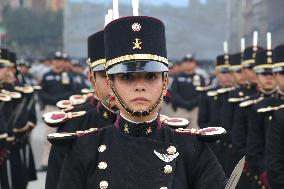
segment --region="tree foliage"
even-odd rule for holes
[[[62,49],[63,21],[63,17],[62,12],[55,12],[48,10],[42,9],[38,10],[34,10],[25,8],[15,8],[6,7],[3,13],[3,23],[7,30],[7,45],[17,52],[22,55],[31,57],[33,58],[46,56],[48,54],[58,49]]]

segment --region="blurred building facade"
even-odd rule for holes
[[[141,5],[139,10],[141,15],[151,16],[159,18],[165,23],[166,27],[168,57],[173,58],[179,58],[188,53],[196,54],[197,59],[214,59],[216,55],[222,53],[222,43],[225,39],[226,15],[226,0],[203,1],[197,0],[177,0],[175,4],[169,1],[161,0],[152,3],[146,0],[144,1],[140,1]],[[105,0],[103,1],[82,2],[70,1],[68,2],[64,12],[64,50],[70,54],[79,57],[85,57],[87,54],[86,45],[87,37],[93,33],[103,29],[104,25],[105,15],[108,9],[112,7],[112,0]],[[129,4],[122,0],[119,5],[120,17],[132,15],[131,0]]]
[[[55,11],[64,9],[65,5],[66,7],[67,0],[1,0],[0,3],[0,14],[2,11],[1,7],[2,8],[8,5],[13,8],[23,7],[27,8],[38,9],[44,8],[45,9],[50,9]]]
[[[228,15],[227,20],[228,18],[227,24],[228,23],[227,35],[230,46],[230,51],[235,52],[240,51],[240,40],[243,36],[246,40],[246,46],[252,45],[253,30],[257,30],[259,33],[259,43],[262,47],[266,47],[266,33],[271,31],[272,35],[272,43],[273,47],[278,45],[284,43],[283,33],[284,31],[284,0],[230,0],[227,4]]]

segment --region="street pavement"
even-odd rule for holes
[[[31,142],[35,160],[36,166],[38,168],[39,168],[41,164],[41,160],[43,145],[43,143],[45,139],[44,132],[45,134],[45,129],[46,125],[42,122],[41,115],[41,113],[38,109],[37,113],[38,117],[38,122],[37,127],[33,130],[31,138]],[[44,189],[46,173],[44,172],[39,173],[39,172],[37,173],[38,179],[37,181],[30,182],[27,189]]]

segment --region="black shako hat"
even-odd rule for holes
[[[236,53],[231,55],[230,64],[231,65],[230,70],[236,72],[237,72],[241,71],[242,67],[241,62],[242,57],[241,53]]]
[[[107,74],[113,74],[131,72],[168,72],[168,63],[166,45],[165,29],[164,25],[161,21],[157,19],[152,17],[140,16],[131,16],[129,17],[124,17],[113,21],[108,24],[104,30],[105,44],[106,66]]]
[[[280,72],[284,72],[284,45],[282,45],[284,44],[280,45],[274,48],[273,53],[273,72],[275,73]]]
[[[257,74],[272,74],[273,63],[272,62],[272,51],[270,50],[261,50],[256,53],[255,61],[253,69]]]
[[[241,63],[243,68],[253,68],[254,66],[256,55],[257,52],[261,50],[262,50],[264,49],[258,46],[254,46],[256,47],[250,46],[252,47],[248,47],[244,50],[243,55],[242,63]]]
[[[88,52],[88,56],[87,63],[94,72],[99,71],[104,71],[105,69],[105,65],[106,61],[105,56],[104,34],[104,31],[100,31],[93,34],[88,37],[88,48],[87,46]]]
[[[10,61],[10,57],[9,57],[10,55],[9,50],[4,48],[0,48],[0,68],[5,67],[12,66],[12,65]]]
[[[10,50],[9,55],[10,62],[14,68],[15,67],[16,67],[17,56],[15,52],[11,52]]]
[[[220,71],[222,73],[226,73],[230,71],[229,69],[230,67],[230,55],[228,54],[222,54],[224,55],[220,55],[216,57],[215,68],[215,70]]]
[[[31,66],[30,62],[27,60],[22,58],[17,60],[17,65],[18,67],[23,66],[30,68]]]

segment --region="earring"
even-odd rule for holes
[[[167,90],[164,96],[169,97],[171,97],[170,92]]]

